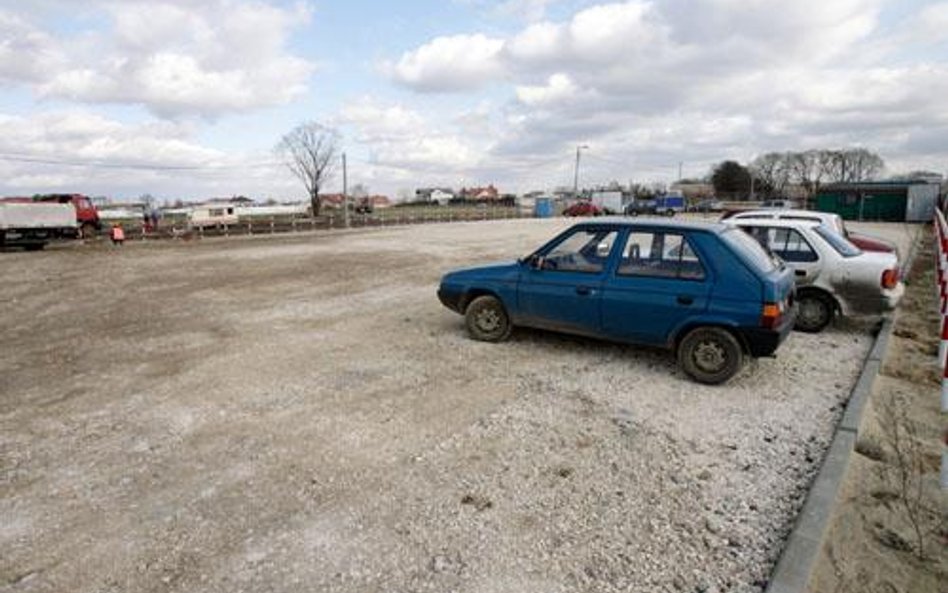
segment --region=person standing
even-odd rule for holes
[[[111,238],[113,245],[124,245],[125,236],[124,231],[119,224],[114,224],[111,229]]]

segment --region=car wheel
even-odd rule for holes
[[[668,209],[665,214],[669,217],[673,217],[675,213],[675,211],[671,209]]]
[[[470,336],[478,341],[497,342],[505,340],[510,334],[512,330],[512,325],[501,301],[494,296],[484,295],[475,298],[468,306],[465,313],[466,326]]]
[[[724,383],[736,374],[743,367],[743,351],[736,338],[729,331],[716,327],[702,327],[690,331],[680,343],[678,349],[678,360],[681,367],[688,375],[698,382],[708,384],[717,384]]]
[[[794,329],[800,331],[810,333],[817,333],[821,331],[832,321],[835,305],[829,297],[820,293],[805,293],[798,296],[798,311]]]

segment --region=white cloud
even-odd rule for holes
[[[550,76],[546,84],[541,86],[516,86],[516,96],[521,103],[530,106],[548,106],[571,101],[579,95],[579,90],[568,74],[557,73]]]
[[[49,35],[37,29],[15,15],[0,11],[0,82],[14,83],[22,81],[33,81],[40,80],[44,73],[63,67],[65,57],[56,45],[54,39]]]
[[[31,85],[39,97],[68,99],[79,102],[141,104],[160,116],[203,115],[208,117],[286,103],[304,92],[313,64],[288,52],[285,47],[290,30],[309,19],[309,10],[302,4],[286,9],[247,0],[215,0],[198,4],[139,0],[114,2],[102,1],[93,4],[109,19],[111,29],[69,36],[53,36],[9,13],[0,14],[0,30],[13,31],[12,40],[0,45],[0,77]],[[14,67],[25,62],[30,68]]]
[[[922,130],[932,128],[948,133],[948,118],[939,99],[948,93],[948,69],[943,52],[924,51],[934,39],[945,39],[948,2],[937,2],[909,12],[899,23],[881,19],[895,8],[895,0],[800,0],[796,2],[728,0],[633,0],[592,5],[563,20],[543,20],[493,39],[489,55],[469,54],[463,70],[494,74],[493,83],[508,86],[511,98],[504,110],[504,126],[494,131],[491,151],[486,152],[478,165],[502,173],[504,168],[535,177],[544,168],[557,176],[577,143],[590,142],[590,168],[621,178],[664,168],[671,178],[680,159],[707,164],[723,158],[750,159],[756,152],[857,144],[898,156],[912,147],[936,147]],[[415,51],[404,54],[411,57],[414,76],[395,79],[412,90],[457,90],[444,79],[455,76],[437,51]],[[938,150],[948,160],[948,147]]]
[[[504,70],[499,54],[504,41],[481,34],[438,37],[413,51],[405,52],[396,63],[383,64],[383,68],[394,80],[420,91],[458,91],[476,89],[503,76]]]
[[[128,198],[147,192],[162,198],[200,199],[216,195],[244,194],[290,196],[301,193],[292,179],[277,165],[260,166],[269,159],[269,155],[259,155],[255,158],[228,154],[196,143],[194,125],[157,120],[131,125],[84,111],[41,112],[30,116],[0,114],[0,193],[18,195],[59,191]]]
[[[484,149],[489,147],[485,140],[486,134],[470,137],[442,122],[440,125],[419,113],[400,105],[383,105],[369,98],[363,98],[343,108],[340,113],[338,124],[352,127],[355,131],[354,139],[369,151],[372,166],[393,169],[424,171],[426,175],[434,175],[442,179],[456,179],[466,171],[476,167]]]

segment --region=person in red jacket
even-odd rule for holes
[[[124,243],[125,237],[124,231],[119,224],[114,224],[111,229],[111,238],[113,245],[121,245]]]

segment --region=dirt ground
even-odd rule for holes
[[[872,322],[843,322],[819,335],[793,334],[774,358],[757,361],[723,388],[689,382],[666,353],[523,330],[504,344],[482,344],[466,338],[461,318],[438,304],[434,288],[447,269],[525,254],[568,224],[561,220],[515,220],[298,235],[51,249],[43,253],[0,253],[0,341],[0,590],[40,592],[263,591],[759,591],[764,585],[871,343]],[[899,224],[861,227],[901,242],[904,254],[915,230]]]
[[[931,240],[926,240],[907,280],[908,290],[896,318],[896,323],[881,373],[877,381],[839,497],[831,525],[811,586],[811,591],[842,593],[948,593],[948,497],[939,489],[940,437],[946,428],[940,406],[941,374],[937,364],[939,320],[934,284]]]

